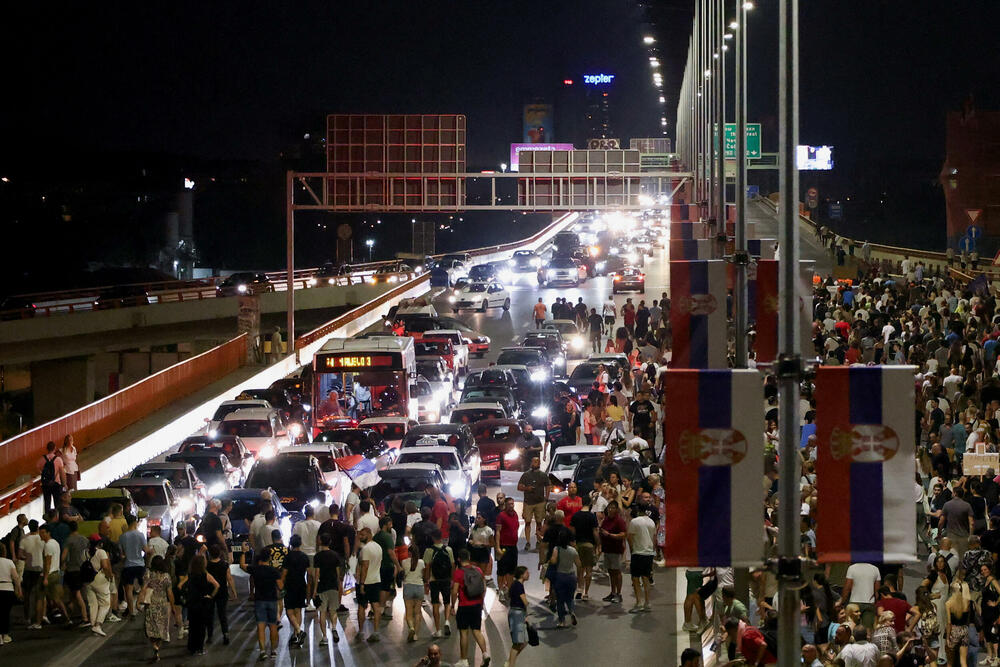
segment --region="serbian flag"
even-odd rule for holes
[[[344,472],[362,489],[371,487],[379,483],[380,477],[376,469],[375,463],[371,460],[361,455],[353,455],[335,459],[336,464]]]
[[[818,445],[816,472],[818,496],[824,500],[818,503],[817,552],[821,562],[903,562],[916,560],[916,547],[913,498],[914,460],[914,366],[878,366],[862,367],[820,366],[816,372],[817,430]]]
[[[747,294],[748,318],[755,326],[756,335],[753,348],[757,362],[772,362],[777,358],[778,344],[778,262],[774,260],[760,260],[748,266]]]
[[[705,260],[712,259],[712,241],[708,239],[672,239],[669,241],[670,247],[670,259],[675,260]]]
[[[759,565],[763,558],[764,532],[761,480],[764,474],[760,408],[763,392],[761,376],[753,369],[732,370],[670,370],[665,373],[664,386],[670,408],[664,417],[665,449],[663,464],[666,493],[666,528],[663,554],[669,567],[747,567]]]
[[[708,224],[701,222],[682,222],[672,221],[670,224],[670,239],[683,239],[687,240],[708,238]]]
[[[774,249],[775,239],[747,239],[747,246],[750,256],[762,259],[774,259]]]
[[[722,260],[701,260],[697,261],[670,261],[671,312],[670,317],[673,335],[673,347],[670,368],[725,368],[727,364],[727,321],[726,262]]]

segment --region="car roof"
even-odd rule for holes
[[[359,423],[359,427],[363,427],[367,424],[401,423],[405,424],[409,423],[410,419],[409,417],[394,416],[382,416],[378,417],[368,417]]]
[[[157,463],[155,462],[142,464],[134,468],[133,472],[139,472],[151,470],[157,470],[161,469],[166,470],[181,470],[194,469],[189,464],[183,461],[166,461]]]
[[[554,455],[565,454],[590,453],[600,456],[606,451],[606,448],[602,446],[586,445],[574,445],[572,446],[560,446],[555,450]]]
[[[429,453],[454,453],[457,457],[457,452],[456,448],[449,446],[410,446],[399,452],[401,457],[403,454],[420,453],[424,452]]]
[[[469,409],[497,409],[504,410],[501,404],[497,402],[470,402],[468,403],[461,403],[453,408],[453,412],[458,410]]]
[[[156,486],[171,485],[168,480],[158,477],[154,477],[130,478],[122,478],[112,482],[107,486],[112,487],[137,486]]]
[[[234,399],[222,401],[219,406],[227,406],[237,404],[248,404],[248,407],[266,407],[263,404],[270,408],[270,404],[266,399],[254,398],[250,398],[248,399]],[[247,391],[268,391],[268,389],[252,389]]]
[[[421,424],[409,430],[408,436],[433,435],[441,433],[453,434],[460,433],[469,428],[468,425],[462,424],[439,423],[437,424]]]
[[[93,498],[119,498],[125,495],[128,491],[115,487],[108,486],[102,489],[97,489],[77,490],[72,492],[72,498],[88,499]]]
[[[528,372],[528,366],[521,364],[497,364],[497,365],[490,367],[495,369],[514,370]]]
[[[252,419],[269,419],[274,412],[273,408],[243,408],[227,414],[222,421],[230,421]]]
[[[405,472],[431,472],[435,471],[442,472],[441,468],[438,464],[424,463],[394,463],[379,473],[384,476],[384,473],[389,473],[394,471]]]

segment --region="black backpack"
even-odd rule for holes
[[[471,566],[463,568],[463,583],[466,597],[470,600],[476,600],[484,597],[486,590],[485,580],[482,573],[477,567]]]
[[[97,572],[92,563],[90,557],[81,564],[80,573],[81,579],[83,583],[91,583],[95,580]]]
[[[50,458],[46,454],[45,458],[40,475],[42,486],[50,486],[55,484],[55,470],[54,461],[55,457]]]
[[[431,561],[431,572],[435,580],[449,580],[452,575],[452,562],[448,555],[446,546],[437,547],[432,545],[433,555]]]

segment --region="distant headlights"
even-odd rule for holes
[[[532,409],[531,416],[535,418],[547,418],[549,414],[549,409],[544,406],[539,406]]]
[[[543,369],[536,369],[530,372],[530,380],[537,382],[542,382],[548,378],[548,374],[547,370]]]
[[[585,343],[584,339],[580,336],[574,336],[571,342],[572,347],[577,350],[581,350],[585,348]]]
[[[467,494],[468,490],[468,485],[464,482],[455,482],[448,485],[450,495],[454,497],[463,497]]]

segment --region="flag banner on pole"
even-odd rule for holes
[[[672,221],[670,224],[670,239],[683,239],[687,240],[698,239],[705,239],[709,238],[708,223],[700,222],[684,222]]]
[[[774,245],[777,239],[769,238],[767,239],[748,239],[747,244],[749,254],[753,257],[764,259],[774,259]]]
[[[778,261],[762,259],[748,265],[748,319],[753,324],[756,335],[753,347],[756,361],[764,363],[772,363],[778,356]],[[811,300],[812,284],[811,280],[814,266],[813,261],[800,261],[799,301],[800,317],[800,347],[804,358],[811,358],[815,356],[814,346],[811,338],[812,326]]]
[[[671,310],[670,315],[673,337],[671,368],[685,369],[698,368],[727,368],[727,321],[726,262],[722,260],[701,260],[697,261],[670,261]]]
[[[712,245],[713,241],[708,239],[671,239],[669,242],[670,260],[705,260],[712,259]]]
[[[759,566],[763,558],[764,532],[761,504],[763,491],[760,483],[764,474],[760,405],[763,397],[762,377],[753,369],[731,370],[669,370],[664,375],[664,387],[670,406],[664,418],[665,450],[663,465],[666,494],[666,529],[663,553],[668,567],[742,567]]]
[[[746,227],[746,239],[752,239],[756,237],[756,223],[749,221],[745,223]],[[735,236],[735,221],[730,221],[726,223],[725,228],[726,235],[731,237]]]
[[[903,562],[916,560],[916,542],[913,499],[914,459],[914,366],[878,366],[862,367],[820,366],[816,372],[817,430],[818,445],[816,471],[818,496],[826,500],[817,504],[817,558],[823,562]]]

